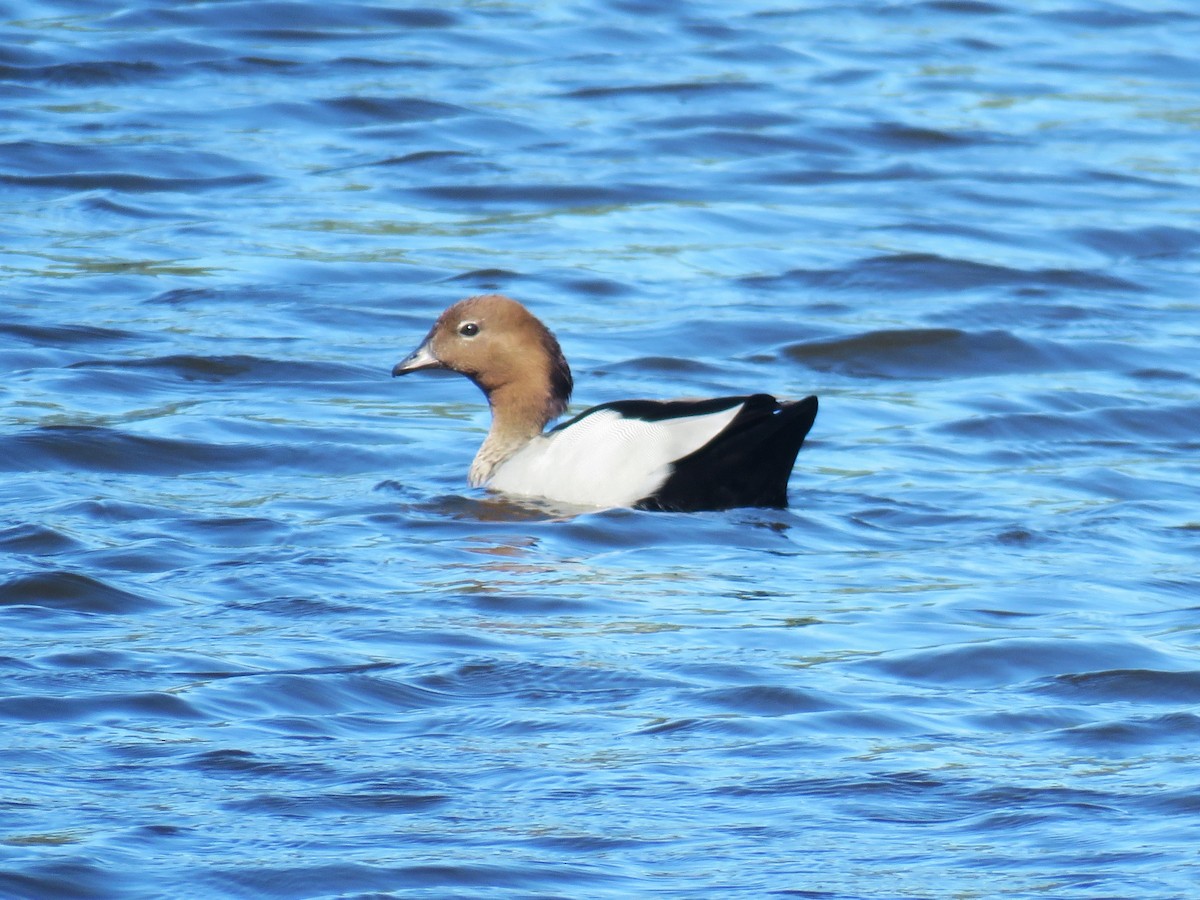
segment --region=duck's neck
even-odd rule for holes
[[[480,486],[489,480],[496,468],[541,434],[547,422],[561,412],[561,406],[556,405],[548,389],[531,391],[514,383],[487,392],[492,415],[491,427],[470,468],[469,481],[472,486]]]

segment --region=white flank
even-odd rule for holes
[[[490,488],[518,495],[541,497],[566,504],[600,507],[629,506],[654,493],[671,474],[673,462],[705,446],[734,419],[742,407],[741,403],[721,412],[649,422],[625,417],[610,409],[600,409],[562,430],[539,436],[498,466],[488,484]]]

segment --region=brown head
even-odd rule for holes
[[[473,296],[454,304],[443,312],[419,347],[392,370],[393,377],[424,369],[447,369],[466,375],[485,392],[496,416],[506,414],[528,418],[540,418],[538,429],[565,410],[573,387],[570,370],[554,335],[519,302],[498,294]]]

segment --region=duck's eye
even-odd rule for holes
[[[472,337],[478,334],[480,329],[478,324],[473,322],[468,322],[461,325],[459,329],[460,334],[467,337]]]

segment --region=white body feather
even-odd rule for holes
[[[562,429],[537,436],[497,467],[487,483],[490,488],[517,495],[538,497],[573,505],[600,507],[630,506],[654,493],[670,476],[674,462],[702,448],[734,420],[743,403],[718,412],[651,421],[625,417],[615,410],[600,408]]]

